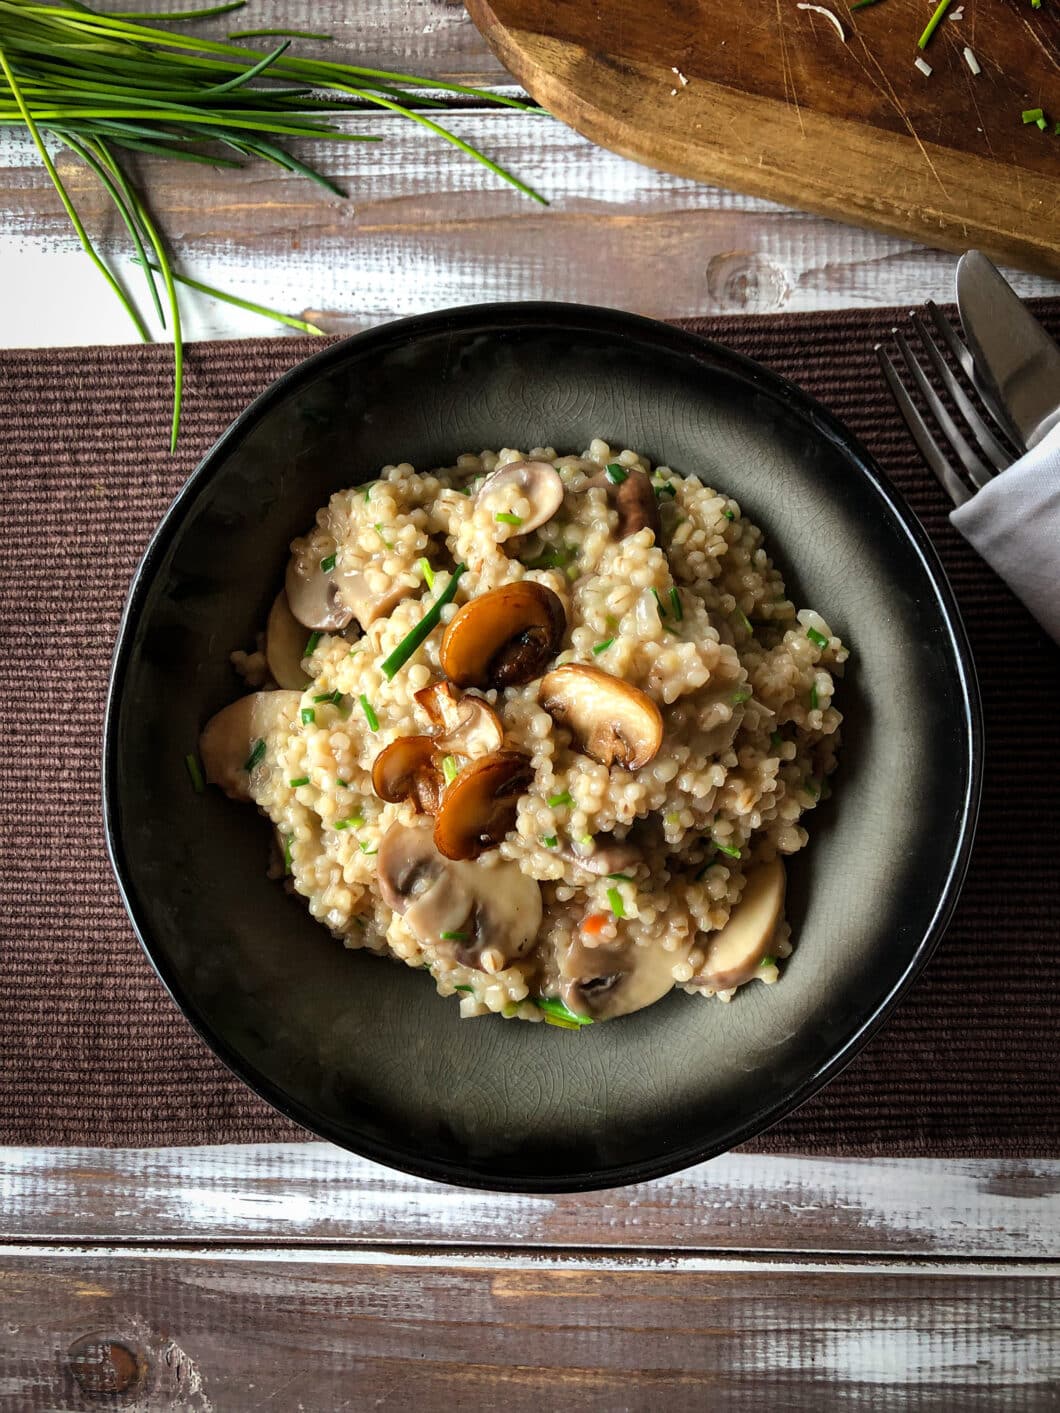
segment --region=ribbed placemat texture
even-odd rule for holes
[[[185,1024],[141,953],[121,905],[102,842],[99,790],[102,709],[112,648],[128,583],[148,537],[197,459],[250,399],[319,343],[277,339],[198,345],[188,350],[183,434],[176,457],[166,451],[171,371],[169,350],[149,347],[0,352],[0,676],[5,740],[0,777],[0,1143],[135,1146],[280,1140],[306,1136],[233,1079]],[[939,549],[965,616],[979,671],[986,715],[987,761],[983,814],[970,875],[955,919],[935,959],[883,1031],[837,1081],[753,1146],[761,1151],[897,1156],[1060,1156],[1060,1093],[1056,1081],[1060,970],[1057,964],[1060,810],[1056,779],[1060,655],[1021,606],[947,524],[948,501],[921,463],[882,386],[871,350],[905,311],[879,310],[701,321],[692,326],[794,379],[848,423],[905,493]],[[1060,332],[1060,300],[1034,306],[1054,333]]]

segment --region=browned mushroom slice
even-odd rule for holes
[[[589,947],[577,936],[565,949],[560,961],[560,995],[565,1005],[575,1014],[600,1020],[618,1017],[651,1005],[674,987],[673,967],[686,959],[691,943],[669,952],[654,944],[640,946],[630,943],[606,946]]]
[[[701,969],[692,979],[692,984],[716,991],[732,989],[754,978],[770,948],[783,911],[786,877],[782,861],[778,858],[750,870],[741,896],[724,927],[709,936],[707,954]]]
[[[561,601],[553,591],[535,581],[523,580],[491,591],[470,600],[457,613],[447,627],[440,650],[440,663],[447,676],[459,687],[502,688],[523,684],[541,675],[560,647],[566,626],[566,615]]]
[[[440,766],[441,757],[434,739],[426,735],[399,738],[383,749],[375,759],[372,769],[372,784],[376,794],[387,802],[398,803],[410,798],[422,813],[437,814],[444,789],[444,781]]]
[[[273,733],[290,724],[298,712],[301,696],[298,691],[268,691],[247,695],[230,704],[212,717],[201,732],[199,747],[206,779],[219,787],[231,798],[243,801],[251,800],[251,772],[267,760],[268,740]]]
[[[503,730],[496,714],[487,702],[478,697],[469,695],[457,696],[449,682],[436,682],[414,693],[415,699],[441,733],[434,738],[440,751],[476,758],[499,749],[503,743]]]
[[[512,751],[498,751],[476,761],[458,775],[446,790],[434,829],[434,840],[440,852],[450,859],[471,859],[498,845],[514,825],[519,798],[527,791],[534,773],[528,756]]]
[[[498,510],[503,511],[510,505],[512,489],[530,504],[530,513],[524,516],[516,529],[520,535],[529,533],[547,522],[561,506],[564,498],[564,484],[558,472],[548,461],[520,461],[507,464],[487,476],[478,489],[475,503],[487,505],[495,501]]]
[[[558,723],[569,728],[583,751],[605,765],[619,764],[633,771],[650,762],[658,752],[663,739],[663,719],[657,704],[640,689],[595,667],[582,664],[567,664],[550,672],[542,681],[541,704]]]
[[[313,541],[309,540],[302,551],[291,556],[285,576],[285,590],[290,610],[294,617],[306,627],[321,631],[336,632],[346,627],[353,616],[353,610],[340,599],[332,575],[322,570]]]
[[[303,670],[301,665],[307,643],[307,628],[295,618],[290,609],[285,591],[281,590],[274,601],[268,617],[266,631],[266,657],[270,673],[280,687],[302,691],[311,679]]]
[[[646,527],[653,531],[655,542],[659,542],[661,535],[661,525],[658,503],[650,478],[642,469],[622,467],[628,474],[616,485],[605,472],[592,478],[588,484],[604,488],[616,510],[618,518],[617,534],[620,540]]]

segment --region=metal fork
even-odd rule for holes
[[[962,420],[960,425],[932,385],[924,366],[900,329],[891,330],[897,349],[912,384],[904,382],[887,350],[881,344],[874,348],[887,384],[924,459],[958,507],[999,472],[1008,468],[1026,449],[994,397],[977,376],[973,356],[954,327],[932,300],[924,305],[935,329],[935,335],[918,312],[909,314],[929,364],[948,393]],[[913,389],[920,395],[945,442],[946,452],[914,401]],[[977,396],[982,410],[974,403],[947,358],[947,352]]]

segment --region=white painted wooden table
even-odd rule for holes
[[[118,1407],[159,1409],[522,1408],[633,1409],[1040,1409],[1060,1405],[1060,1162],[836,1161],[734,1155],[644,1188],[561,1198],[498,1197],[448,1189],[391,1173],[320,1144],[145,1151],[0,1149],[0,1410]],[[435,306],[538,296],[612,304],[659,316],[903,303],[951,296],[953,257],[644,169],[598,150],[549,120],[465,107],[451,124],[549,195],[549,211],[526,202],[438,143],[428,144],[395,119],[372,118],[384,145],[335,147],[326,165],[352,192],[344,203],[268,168],[239,174],[142,168],[184,273],[345,331]],[[0,342],[7,346],[124,341],[125,318],[76,250],[57,202],[24,142],[0,139]],[[252,20],[330,30],[339,50],[367,64],[500,86],[506,81],[458,5],[444,0],[257,0]],[[259,320],[204,299],[188,305],[190,338],[263,333]],[[87,224],[114,254],[122,243],[92,185],[63,164]],[[1060,293],[1050,282],[1015,275],[1021,293]]]

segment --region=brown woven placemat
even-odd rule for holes
[[[0,769],[0,1143],[135,1146],[276,1140],[306,1137],[232,1077],[193,1034],[156,980],[126,920],[104,851],[98,794],[101,720],[110,655],[126,590],[144,544],[175,492],[207,447],[248,400],[308,352],[307,341],[278,339],[199,345],[188,350],[184,430],[178,456],[166,452],[171,370],[168,350],[150,347],[0,352],[0,672],[5,740]],[[694,326],[798,381],[852,426],[907,496],[940,550],[965,615],[982,682],[988,747],[982,820],[968,884],[941,951],[883,1032],[835,1082],[753,1146],[761,1151],[875,1155],[1060,1156],[1060,1089],[1057,1085],[1060,792],[1055,788],[1060,655],[1020,605],[948,525],[948,501],[919,460],[885,393],[871,351],[900,313],[880,310],[700,321]],[[1035,306],[1054,333],[1060,333],[1060,300]]]

